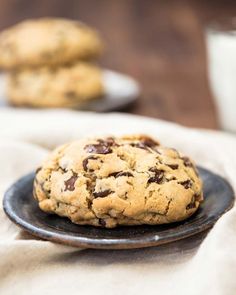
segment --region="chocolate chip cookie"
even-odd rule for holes
[[[13,69],[17,67],[49,65],[57,65],[83,59],[91,59],[97,57],[101,53],[103,45],[100,38],[96,32],[83,24],[79,22],[60,18],[39,18],[41,19],[27,20],[5,30],[0,35],[0,68],[5,69]]]
[[[91,64],[83,62],[77,62],[77,63],[70,65],[53,68],[50,67],[28,68],[16,70],[8,74],[7,93],[8,100],[11,104],[19,106],[42,107],[69,107],[78,106],[83,102],[96,98],[101,97],[103,93],[103,88],[102,73],[99,68]]]
[[[79,140],[62,146],[56,149],[37,171],[34,183],[34,197],[38,200],[39,206],[43,211],[67,217],[74,223],[91,225],[112,228],[120,225],[161,224],[179,221],[186,219],[196,211],[203,199],[202,185],[195,166],[191,160],[174,149],[164,147],[154,139],[147,136],[139,135],[138,136],[112,137]]]

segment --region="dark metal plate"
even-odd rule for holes
[[[106,229],[87,226],[76,225],[70,222],[69,219],[47,214],[40,210],[37,203],[32,196],[32,187],[34,176],[34,172],[22,178],[12,185],[5,194],[3,202],[4,211],[11,220],[25,230],[38,237],[58,243],[79,247],[107,249],[122,249],[147,247],[160,245],[182,239],[201,232],[212,227],[219,217],[231,208],[234,202],[234,193],[231,187],[227,181],[221,177],[203,168],[198,168],[199,172],[204,184],[204,202],[195,214],[184,222],[174,223],[166,225],[152,226],[140,226],[120,227],[113,229]]]

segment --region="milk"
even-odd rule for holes
[[[220,123],[222,128],[226,130],[236,132],[236,31],[220,31],[208,30],[207,35],[208,65],[208,69],[209,79],[212,91],[214,96],[219,118]]]

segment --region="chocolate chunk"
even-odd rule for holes
[[[90,153],[103,154],[107,154],[112,153],[112,149],[108,146],[104,144],[88,144],[90,145],[86,145],[85,148],[86,152]]]
[[[112,137],[107,137],[105,140],[101,139],[96,140],[101,144],[103,144],[109,146],[118,146],[118,144],[116,143],[114,138]]]
[[[184,186],[185,189],[191,188],[192,184],[193,183],[189,180],[184,181],[179,183],[180,184],[183,186]]]
[[[141,142],[137,143],[131,143],[131,146],[134,147],[142,149],[148,150],[148,146],[147,146]]]
[[[107,226],[106,225],[106,223],[104,219],[99,219],[99,224],[103,227]]]
[[[199,176],[198,172],[196,168],[188,157],[182,157],[182,159],[184,163],[185,166],[188,167],[194,168],[193,169],[194,171],[197,176]]]
[[[141,142],[145,145],[151,148],[154,147],[158,146],[159,144],[159,143],[148,137],[145,137]]]
[[[179,165],[177,164],[166,164],[167,166],[174,170],[178,169]]]
[[[95,160],[99,158],[94,156],[90,156],[86,158],[85,158],[82,163],[83,165],[84,170],[87,172],[88,171],[93,172],[93,170],[92,169],[88,169],[87,165],[88,165],[89,160]]]
[[[125,172],[119,171],[121,172],[114,172],[108,175],[108,177],[115,176],[113,177],[117,178],[122,176],[133,177],[133,174],[129,172]]]
[[[133,177],[133,174],[129,172],[122,172],[118,173],[116,177],[126,176],[129,177]]]
[[[167,182],[171,181],[176,180],[176,177],[172,176],[171,177],[166,179]]]
[[[189,158],[187,157],[183,157],[181,158],[183,161],[185,166],[188,167],[193,167],[193,165]]]
[[[131,146],[134,147],[142,149],[149,150],[147,149],[151,147],[147,145],[143,142],[139,142],[137,143],[131,143]]]
[[[154,172],[154,173],[158,171],[159,171],[156,167],[153,167],[149,168],[149,171]]]
[[[106,190],[98,192],[93,192],[93,194],[95,198],[100,197],[101,198],[105,197],[110,194],[114,192],[109,189]]]
[[[147,150],[150,148],[153,148],[159,145],[159,143],[148,137],[143,137],[139,142],[135,143],[133,143],[129,144],[133,147],[135,147]]]
[[[64,182],[65,186],[65,191],[74,191],[75,187],[76,186],[74,186],[77,179],[78,179],[78,175],[75,173],[73,173],[73,176],[72,176],[67,180]]]
[[[107,176],[110,177],[115,177],[115,179],[120,172],[114,172],[112,173],[111,173]]]
[[[161,183],[163,179],[163,175],[161,174],[157,176],[155,175],[154,177],[150,177],[148,180],[148,183],[156,183],[160,184]]]
[[[201,196],[197,194],[194,194],[194,195],[190,203],[186,206],[186,210],[195,208],[196,206],[196,201],[200,201]]]
[[[163,170],[159,170],[155,167],[153,167],[148,170],[155,173],[156,174],[148,179],[148,183],[156,183],[160,184],[163,180],[164,176],[164,172]]]
[[[113,137],[109,137],[104,140],[103,139],[99,139],[97,140],[98,144],[90,144],[85,146],[85,150],[89,153],[105,154],[112,153],[112,151],[111,147],[113,146],[117,146],[117,145]]]

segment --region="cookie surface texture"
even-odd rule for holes
[[[144,135],[122,137],[109,137],[79,140],[62,146],[55,150],[37,171],[34,183],[34,197],[38,200],[39,206],[43,211],[60,215],[68,218],[75,223],[111,228],[119,225],[162,224],[184,220],[193,214],[197,209],[203,198],[202,193],[202,183],[197,173],[195,165],[189,158],[182,155],[174,149],[163,147],[156,140]]]
[[[7,92],[7,96],[10,103],[17,106],[44,107],[68,107],[79,106],[79,104],[95,98],[101,97],[104,91],[103,87],[102,72],[99,68],[91,64],[83,62],[78,62],[78,63],[66,66],[53,68],[45,67],[17,70],[14,71],[8,75]]]
[[[93,59],[100,55],[103,47],[102,41],[96,31],[79,22],[60,18],[39,18],[41,19],[27,20],[22,22],[5,30],[0,33],[0,68],[5,69],[12,69],[20,67],[33,66],[39,66],[46,65],[48,66],[62,64],[74,61],[76,60]]]

